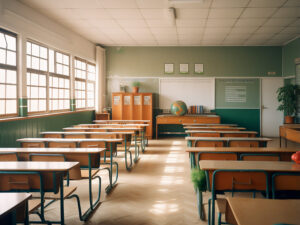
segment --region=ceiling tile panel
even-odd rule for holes
[[[194,35],[198,34],[198,35],[203,33],[204,29],[202,28],[197,29],[193,28],[179,28],[178,27],[177,32],[180,36],[180,34],[191,36],[189,35]]]
[[[236,27],[232,28],[231,32],[229,33],[234,34],[250,34],[256,31],[259,27],[260,26],[251,26],[247,27],[243,26],[238,26],[240,27]]]
[[[242,18],[267,18],[271,16],[277,9],[278,8],[246,8],[241,17]]]
[[[241,14],[243,10],[243,8],[224,8],[220,9],[218,8],[214,8],[216,9],[211,9],[209,13],[209,19],[213,18],[217,18],[221,19],[226,18],[238,18]]]
[[[185,20],[187,19],[177,19],[176,21],[176,25],[178,28],[181,27],[204,27],[205,25],[206,20],[204,19],[199,19],[195,20],[189,19]]]
[[[225,8],[232,7],[232,8],[236,7],[241,8],[239,7],[244,7],[248,4],[249,0],[225,0],[227,1],[221,0],[214,0],[212,4],[212,8]]]
[[[139,10],[137,9],[107,9],[108,11],[114,19],[143,19],[143,18]]]
[[[177,9],[176,11],[177,15],[176,13],[178,19],[186,20],[187,19],[203,19],[207,18],[208,13],[208,9]]]
[[[80,0],[61,0],[61,1],[65,8],[78,9],[86,9],[101,8],[101,5],[96,1],[98,0],[84,0],[86,1]],[[51,2],[52,0],[50,1],[48,0],[48,2]]]
[[[244,18],[246,19],[241,18],[239,19],[238,20],[235,25],[237,27],[247,27],[256,26],[260,26],[267,21],[266,20],[265,18]]]
[[[121,29],[121,28],[116,21],[111,19],[112,20],[100,20],[94,19],[92,20],[88,20],[89,24],[90,24],[95,27],[97,27],[103,29]]]
[[[293,23],[290,24],[290,26],[295,26],[300,27],[300,19],[296,19]]]
[[[113,9],[132,9],[137,8],[137,5],[135,0],[97,0],[99,4],[101,4],[104,8]]]
[[[294,21],[296,20],[292,18],[271,18],[263,25],[268,26],[286,26],[290,24]]]
[[[152,19],[154,20],[150,19],[147,19],[146,22],[147,23],[149,27],[159,27],[157,28],[166,27],[174,27],[174,25],[170,23],[171,22],[166,20]],[[176,22],[178,22],[177,20]]]
[[[261,34],[273,34],[278,33],[283,30],[284,27],[272,27],[262,26],[264,27],[260,27],[256,32],[256,33]]]
[[[236,21],[236,19],[208,19],[206,25],[208,27],[232,27]]]
[[[167,1],[159,0],[136,0],[136,2],[139,8],[150,8],[154,9],[163,8],[167,8],[168,6]]]
[[[146,28],[147,26],[147,22],[146,24],[145,20],[117,20],[117,23],[124,28]]]
[[[269,6],[275,7],[279,7],[283,5],[286,1],[287,0],[251,0],[248,6],[251,7],[271,7]]]
[[[298,0],[288,0],[284,6],[287,7],[300,7],[300,1]]]
[[[166,13],[167,9],[141,9],[140,11],[142,15],[145,19],[165,19],[166,17]]]
[[[300,7],[291,7],[289,8],[280,8],[274,15],[275,18],[298,18],[300,15]]]
[[[169,7],[173,7],[183,9],[206,9],[210,8],[210,6],[213,0],[206,0],[203,2],[193,2],[191,1],[187,3],[183,2],[170,3],[170,0],[168,4]]]
[[[74,16],[79,17],[82,19],[100,19],[98,20],[105,19],[110,19],[111,17],[109,13],[104,9],[72,9],[72,11],[74,14]]]

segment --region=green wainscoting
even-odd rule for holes
[[[95,115],[95,111],[83,111],[81,112],[76,112],[57,115],[51,115],[43,117],[35,118],[26,118],[24,119],[4,122],[0,122],[0,147],[19,147],[20,145],[16,141],[16,139],[28,137],[39,137],[39,133],[43,131],[61,131],[62,128],[70,126],[81,123],[91,123],[94,119]]]
[[[216,114],[220,116],[221,118],[221,123],[229,123],[238,124],[238,126],[243,127],[250,131],[257,131],[259,136],[260,134],[260,109],[215,109]]]

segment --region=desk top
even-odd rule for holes
[[[148,124],[79,124],[74,126],[93,126],[100,127],[98,126],[103,127],[107,126],[118,127],[147,127],[150,125]]]
[[[233,198],[227,197],[227,201],[234,216],[238,225],[261,225],[286,224],[299,224],[300,220],[300,200],[285,200],[249,198]]]
[[[0,217],[4,216],[8,213],[12,211],[31,197],[31,194],[25,193],[0,193]]]
[[[53,172],[51,171],[60,172],[64,172],[69,170],[79,164],[78,162],[54,162],[28,161],[11,161],[9,162],[1,162],[0,165],[0,171],[29,171],[44,172],[42,171],[49,172]]]
[[[267,147],[188,147],[190,148],[186,148],[186,152],[212,152],[210,153],[217,152],[252,152],[254,153],[259,152],[263,153],[274,152],[279,152],[277,153],[284,152],[295,152],[300,150],[296,148],[285,148]]]
[[[269,138],[259,137],[185,137],[185,140],[200,141],[271,141],[273,140]]]
[[[185,133],[217,133],[232,134],[257,134],[257,132],[255,131],[239,131],[241,130],[230,131],[214,130],[185,130]]]
[[[22,142],[56,142],[65,143],[82,142],[121,142],[124,140],[122,139],[117,138],[115,139],[101,139],[95,138],[83,139],[71,138],[73,139],[65,138],[21,138],[23,139],[18,139],[15,141]]]
[[[136,123],[134,122],[143,123],[148,123],[151,121],[149,120],[95,120],[92,122],[99,123],[119,123],[117,122],[126,123]]]
[[[202,126],[200,127],[205,126],[228,126],[235,127],[238,125],[236,124],[220,124],[222,123],[218,124],[214,123],[215,124],[200,123],[184,123],[181,125],[186,126]]]
[[[211,130],[215,129],[230,130],[246,130],[246,128],[242,127],[228,127],[212,126],[207,127],[199,126],[185,126],[182,128],[187,129],[191,129],[196,130],[194,129],[203,130]]]
[[[82,129],[87,130],[123,130],[136,131],[143,130],[143,128],[141,127],[134,127],[136,128],[130,127],[124,127],[108,128],[103,127],[99,128],[99,127],[94,128],[88,127],[90,128],[80,127],[66,127],[68,128],[63,128],[63,130],[84,130]]]
[[[274,161],[235,161],[229,160],[225,161],[221,160],[200,160],[200,168],[203,170],[220,170],[218,169],[225,170],[259,170],[268,171],[289,172],[300,172],[300,164],[296,164],[292,162]]]
[[[56,153],[64,154],[68,153],[83,154],[92,154],[99,153],[106,150],[104,149],[106,148],[0,148],[0,153],[16,152],[21,153],[43,153],[47,154]]]
[[[67,134],[71,135],[86,134],[98,134],[102,135],[101,134],[105,135],[114,134],[134,134],[134,132],[132,131],[127,131],[111,132],[91,132],[85,131],[87,132],[81,131],[74,132],[58,131],[48,131],[44,132],[40,132],[40,134]]]
[[[163,115],[159,115],[155,116],[158,118],[165,117],[219,117],[218,115],[214,115],[210,114],[207,115],[203,114],[186,114],[182,116],[179,116],[171,114],[165,114]]]

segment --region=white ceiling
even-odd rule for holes
[[[19,0],[27,5],[78,33],[92,42],[108,46],[231,46],[282,45],[300,35],[300,0],[206,0],[202,3],[198,3],[194,0],[184,3],[171,3],[167,0]],[[174,7],[176,11],[176,21],[173,25],[168,16],[168,7]]]

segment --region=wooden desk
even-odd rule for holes
[[[116,123],[114,124],[120,124],[135,123],[149,123],[152,121],[148,120],[95,120],[92,122],[97,123],[101,123],[99,124],[103,123],[110,124]]]
[[[191,130],[205,130],[210,131],[208,130],[215,131],[237,131],[246,130],[246,128],[242,127],[224,127],[212,126],[208,127],[194,126],[184,126],[184,129]]]
[[[132,124],[128,123],[124,124],[108,123],[109,124],[100,123],[98,124],[80,124],[72,126],[74,127],[126,127],[124,128],[129,127],[147,127],[150,125],[148,124]]]
[[[268,141],[272,141],[273,140],[269,138],[255,137],[187,137],[184,139],[188,141],[188,147],[196,146],[198,141],[199,142],[203,142],[203,146],[200,147],[210,147],[215,144],[217,148],[218,146],[219,148],[218,143],[221,143],[219,147],[250,147],[246,145],[248,145],[252,143],[259,146],[252,146],[255,147],[266,147]],[[243,144],[240,144],[244,142],[245,146],[243,146]]]
[[[101,186],[99,182],[98,196],[95,202],[93,202],[92,193],[92,168],[100,168],[100,153],[105,151],[105,148],[0,148],[0,153],[4,153],[13,152],[17,153],[18,159],[21,161],[29,161],[29,155],[32,154],[60,154],[64,155],[66,161],[75,162],[79,162],[80,168],[87,168],[88,170],[89,186],[88,184],[89,190],[89,194],[90,208],[83,214],[83,218],[87,218],[94,210],[100,202]],[[99,177],[99,181],[100,183],[100,179]]]
[[[156,140],[158,137],[159,131],[158,126],[164,124],[180,124],[182,125],[184,123],[202,123],[206,124],[210,123],[215,124],[219,124],[220,122],[220,117],[216,115],[186,115],[182,116],[168,115],[158,115],[156,118]]]
[[[236,198],[231,198],[227,197],[227,205],[226,216],[229,220],[226,219],[227,222],[234,225],[263,225],[286,224],[299,224],[300,220],[300,200],[278,200],[270,199]]]
[[[66,173],[70,170],[78,165],[78,162],[31,162],[33,161],[25,162],[18,161],[16,162],[0,162],[0,173],[2,181],[1,180],[3,186],[1,192],[8,192],[15,189],[19,190],[40,192],[41,194],[41,213],[44,217],[44,199],[43,197],[45,192],[52,192],[57,193],[60,189],[60,221],[48,221],[52,223],[54,222],[64,225],[64,191],[63,178]],[[23,177],[27,182],[23,184],[20,183],[12,184],[9,184],[8,180],[18,180],[20,175],[21,173]],[[43,182],[43,186],[39,185]],[[10,186],[14,184],[14,187]]]
[[[285,141],[285,147],[287,147],[287,140],[294,141],[292,142],[300,143],[300,124],[286,124],[284,125],[279,127],[280,145],[281,147],[282,139],[286,140]]]
[[[18,223],[17,217],[24,217],[24,224],[29,224],[28,213],[28,201],[31,196],[31,194],[25,193],[0,193],[0,224],[3,225],[15,225],[17,221]]]
[[[127,170],[129,171],[133,168],[132,161],[132,156],[130,150],[129,150],[131,146],[131,137],[134,133],[133,131],[129,131],[109,132],[83,132],[85,131],[75,132],[77,131],[72,132],[48,131],[46,132],[41,132],[42,136],[45,138],[75,138],[93,138],[99,136],[101,137],[102,135],[107,138],[107,136],[110,138],[119,138],[123,139],[124,143],[125,151],[125,165]],[[137,148],[137,144],[135,141],[135,156],[134,160],[135,164],[138,160],[139,152],[138,146]],[[129,161],[129,166],[128,163],[127,152],[129,152],[130,156]]]
[[[214,127],[237,127],[237,124],[223,124],[219,123],[219,124],[217,123],[213,124],[197,123],[184,123],[181,125],[186,126],[194,126],[205,127],[209,127],[213,126]]]
[[[216,155],[220,155],[220,153],[232,153],[236,154],[238,160],[239,159],[241,154],[274,154],[279,155],[281,161],[291,161],[291,155],[295,153],[298,150],[295,148],[287,148],[265,147],[261,147],[263,148],[255,147],[223,147],[189,147],[185,150],[190,154],[190,158],[191,166],[193,169],[198,163],[196,165],[196,159],[200,158],[200,154],[205,153],[209,153],[209,155],[206,155],[206,159],[210,159],[209,156],[210,155],[212,156],[211,160],[212,159],[214,154]],[[195,157],[197,153],[198,157]]]
[[[208,186],[212,193],[212,203],[211,224],[215,225],[214,224],[215,216],[215,207],[216,191],[229,191],[242,190],[261,191],[265,190],[268,199],[269,190],[269,186],[268,186],[270,174],[277,172],[286,172],[298,174],[300,173],[300,165],[292,162],[284,162],[252,161],[231,161],[209,160],[200,160],[200,169],[205,170],[207,179]],[[222,176],[222,179],[219,177]]]
[[[185,133],[186,133],[190,136],[207,137],[254,137],[258,134],[257,133],[256,131],[239,131],[241,130],[231,131],[209,130],[186,130]]]

